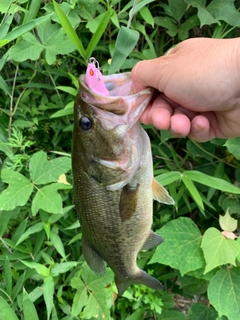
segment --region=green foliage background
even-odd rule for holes
[[[112,271],[108,268],[105,277],[96,276],[88,267],[81,254],[81,228],[74,210],[72,195],[71,147],[73,120],[73,104],[78,88],[78,76],[85,71],[88,58],[95,55],[105,74],[130,70],[138,60],[156,58],[181,41],[191,37],[238,37],[240,33],[240,0],[165,0],[161,1],[79,0],[52,1],[48,0],[0,0],[0,159],[1,163],[0,204],[0,320],[36,319],[106,319],[137,320],[142,319],[237,320],[240,313],[240,240],[222,236],[221,230],[238,233],[237,227],[240,216],[240,173],[239,154],[240,138],[225,140],[217,139],[201,144],[185,139],[173,139],[168,132],[160,132],[150,126],[145,126],[152,143],[155,176],[169,191],[176,202],[174,207],[154,204],[154,229],[166,239],[156,250],[139,254],[138,265],[164,283],[165,290],[159,293],[143,286],[130,287],[122,297],[117,297]]]

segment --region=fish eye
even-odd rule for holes
[[[92,120],[89,118],[85,116],[82,116],[79,121],[79,124],[82,130],[83,129],[85,131],[87,131],[91,129],[92,127]]]

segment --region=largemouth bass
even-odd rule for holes
[[[85,259],[92,270],[102,275],[105,273],[106,261],[115,274],[115,280],[119,295],[123,294],[127,287],[132,284],[143,284],[155,290],[162,290],[162,286],[159,281],[142,270],[137,266],[136,262],[139,251],[149,250],[162,242],[162,238],[151,230],[153,205],[153,198],[163,203],[170,204],[175,203],[167,192],[153,177],[153,170],[151,148],[149,137],[139,123],[139,118],[152,97],[153,89],[149,88],[135,94],[131,93],[131,73],[124,73],[115,75],[103,76],[103,80],[109,92],[109,96],[104,96],[93,91],[86,85],[86,75],[82,75],[79,79],[79,93],[75,102],[72,163],[73,170],[75,206],[80,220],[82,231],[82,249]]]

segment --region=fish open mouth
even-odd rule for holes
[[[103,110],[119,115],[132,114],[130,115],[137,114],[138,119],[151,99],[153,95],[154,89],[152,88],[147,88],[137,93],[133,93],[132,89],[132,85],[131,72],[124,73],[102,76],[105,86],[109,93],[109,95],[104,95],[100,93],[94,91],[88,87],[85,74],[81,75],[79,79],[80,89],[80,94],[84,102],[88,103],[99,109]]]

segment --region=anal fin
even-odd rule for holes
[[[161,236],[151,230],[147,239],[143,245],[142,249],[140,250],[143,251],[147,251],[157,246],[163,242],[164,240]]]
[[[105,263],[103,259],[92,247],[88,240],[83,236],[82,239],[82,249],[84,257],[87,263],[92,270],[93,271],[103,276],[105,273],[106,267]]]
[[[166,189],[154,178],[153,179],[152,184],[153,198],[158,201],[165,204],[174,204],[175,202],[172,197],[171,197]]]

